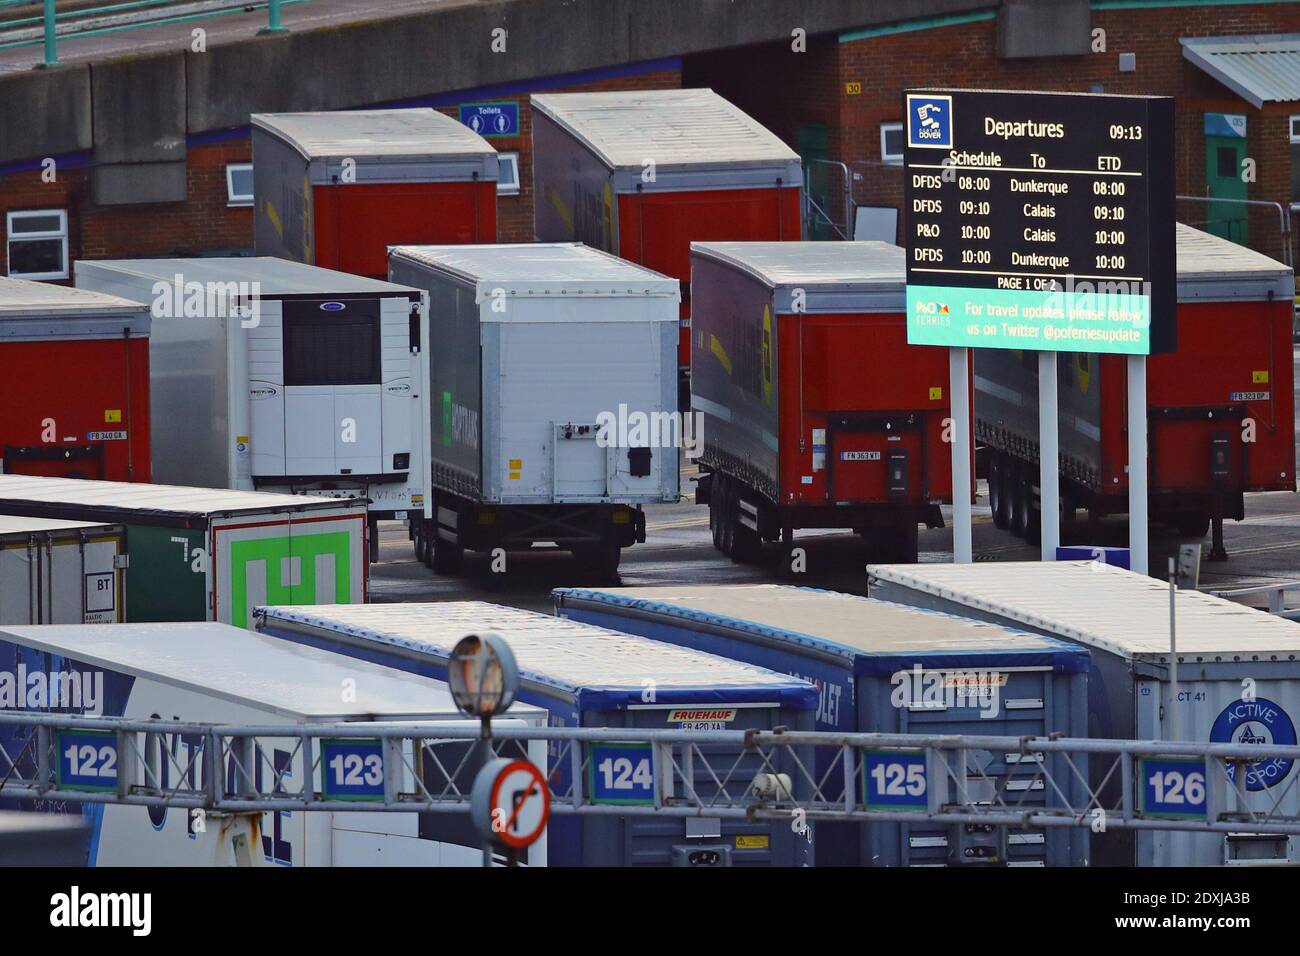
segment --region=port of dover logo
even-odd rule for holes
[[[1214,723],[1209,734],[1211,743],[1295,746],[1297,740],[1295,725],[1288,713],[1271,700],[1260,697],[1248,701],[1238,700],[1223,709]],[[1285,780],[1292,768],[1294,760],[1270,757],[1250,765],[1246,771],[1248,791],[1258,791],[1273,787]],[[1230,780],[1234,777],[1235,767],[1229,765],[1227,772]]]
[[[948,149],[952,147],[952,99],[950,95],[906,94],[908,121],[908,147]]]

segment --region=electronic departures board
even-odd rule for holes
[[[906,93],[905,201],[907,262],[907,331],[911,344],[1130,354],[1164,353],[1176,349],[1173,101],[1168,98],[1060,93],[945,90]]]

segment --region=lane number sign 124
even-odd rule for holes
[[[593,743],[589,749],[588,798],[594,804],[649,805],[654,803],[654,778],[652,748],[647,744]]]

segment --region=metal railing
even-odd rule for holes
[[[1286,597],[1289,592],[1300,591],[1300,581],[1290,581],[1225,590],[1218,590],[1206,592],[1213,596],[1249,604],[1249,598],[1264,596],[1267,612],[1292,620],[1300,620],[1300,608],[1286,608]]]
[[[1178,202],[1195,202],[1207,204],[1235,204],[1245,207],[1248,214],[1250,208],[1267,208],[1276,211],[1278,215],[1280,245],[1284,263],[1289,266],[1293,266],[1293,248],[1291,207],[1275,201],[1243,199],[1221,197],[1181,195],[1175,197]],[[1201,226],[1209,228],[1215,222],[1232,222],[1228,220],[1208,220]],[[1248,243],[1238,243],[1244,245]]]
[[[1252,770],[1264,761],[1300,761],[1300,746],[1022,737],[762,731],[713,731],[497,726],[488,740],[472,722],[307,724],[239,727],[207,723],[22,713],[0,714],[0,797],[201,809],[220,812],[325,811],[464,812],[470,804],[470,761],[535,743],[527,752],[547,772],[553,814],[760,819],[966,823],[1033,828],[1077,827],[1227,833],[1300,834],[1300,811],[1282,807],[1297,784],[1252,791]],[[600,745],[640,746],[648,763],[639,791],[614,802],[594,784],[593,762]],[[328,784],[325,753],[366,746],[377,761],[372,793],[340,799]],[[1181,773],[1179,807],[1152,806],[1148,785],[1153,773]],[[113,770],[87,784],[68,763],[87,742],[102,751],[99,765]],[[875,773],[882,760],[903,767],[908,802],[880,800],[885,776]],[[1003,754],[1006,774],[986,774],[967,752]],[[536,741],[548,744],[550,756],[542,761]]]
[[[56,10],[56,0],[41,0],[41,15],[17,18],[0,23],[0,49],[44,44],[43,68],[58,66],[58,40],[78,36],[88,36],[248,12],[261,8],[267,9],[268,23],[261,33],[286,33],[282,20],[282,7],[289,4],[309,2],[311,0],[190,0],[130,0],[61,11]],[[35,6],[34,0],[0,0],[0,9]]]

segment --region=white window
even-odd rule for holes
[[[880,131],[881,161],[887,164],[901,165],[903,161],[904,140],[903,135],[903,127],[901,122],[881,123]]]
[[[518,195],[520,191],[518,153],[510,152],[499,153],[499,174],[497,191],[499,195]]]
[[[7,250],[8,276],[36,280],[56,280],[69,278],[67,213],[63,210],[31,210],[7,213]]]
[[[1289,120],[1289,139],[1292,144],[1300,143],[1300,115],[1292,115]]]
[[[254,201],[253,176],[253,164],[231,164],[226,166],[226,172],[228,196],[228,207],[241,207],[252,206]]]

